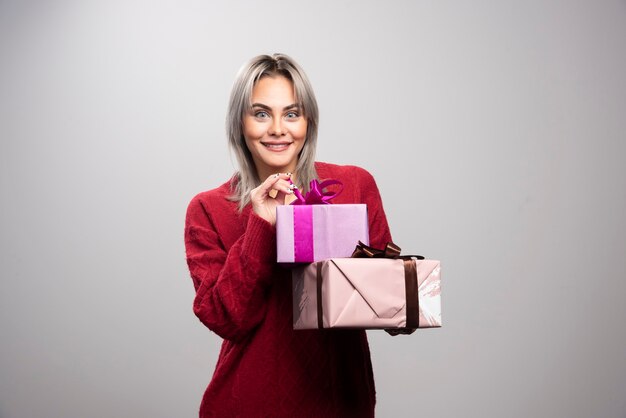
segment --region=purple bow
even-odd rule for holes
[[[314,178],[310,183],[310,189],[304,197],[298,189],[293,190],[297,199],[290,204],[295,205],[305,205],[326,204],[330,204],[329,199],[330,200],[338,196],[343,190],[343,185],[341,181],[337,180],[327,180],[320,183]],[[340,185],[341,189],[336,192],[324,192],[323,189],[332,185]]]

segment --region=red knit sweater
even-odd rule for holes
[[[230,193],[229,182],[215,189],[198,194],[188,206],[185,230],[185,240],[188,264],[196,291],[193,311],[205,325],[224,339],[214,373],[200,406],[200,417],[374,417],[375,391],[369,349],[365,332],[360,330],[292,330],[291,274],[289,270],[276,263],[276,245],[275,228],[252,211],[249,205],[239,214],[236,203],[226,199]],[[344,183],[344,191],[332,203],[367,203],[371,246],[382,248],[391,238],[379,192],[372,175],[358,167],[315,163],[319,179],[338,179]]]

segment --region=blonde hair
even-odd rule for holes
[[[240,211],[250,202],[250,192],[261,183],[251,154],[246,145],[243,133],[243,117],[250,110],[252,91],[256,83],[265,76],[283,76],[293,83],[295,99],[307,121],[307,129],[304,146],[299,155],[296,169],[298,185],[302,191],[307,191],[310,181],[318,177],[314,166],[319,117],[317,102],[311,85],[304,71],[293,59],[286,55],[277,53],[272,55],[260,55],[247,62],[239,71],[231,91],[226,122],[226,128],[229,144],[239,164],[239,170],[231,181],[231,188],[233,192],[229,199],[238,202]]]

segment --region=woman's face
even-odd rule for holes
[[[295,172],[298,156],[304,145],[307,129],[307,122],[296,102],[294,96],[293,83],[283,76],[265,76],[259,80],[253,88],[251,100],[252,105],[250,111],[243,117],[244,137],[248,148],[252,155],[259,176],[262,181],[273,173]]]

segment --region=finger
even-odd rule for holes
[[[272,176],[276,177],[281,180],[285,180],[288,182],[289,182],[292,176],[292,173],[277,173]],[[272,177],[271,175],[270,177]]]
[[[284,196],[292,193],[292,190],[297,187],[291,182],[291,173],[277,173],[270,176],[260,185],[255,189],[251,191],[251,198],[254,200],[260,199],[261,201],[267,199],[268,197],[274,199],[279,196],[279,193],[283,193],[280,197],[282,202]]]
[[[293,184],[287,181],[283,180],[278,180],[272,187],[272,189],[277,191],[282,194],[292,194],[294,189],[297,187]]]
[[[270,175],[261,185],[262,189],[266,191],[267,191],[274,186],[274,184],[280,181],[284,181],[289,182],[290,174],[284,173],[275,173],[277,174]]]
[[[263,185],[270,197],[275,198],[276,196],[275,192],[272,192],[272,190],[283,193],[290,194],[293,192],[293,189],[298,188],[294,184],[290,182],[289,178],[285,179],[279,177],[277,178],[271,178],[267,180]]]
[[[250,193],[260,198],[264,198],[268,196],[274,199],[276,195],[274,193],[270,194],[271,190],[273,189],[274,183],[279,180],[279,174],[275,174],[270,176],[265,180],[256,188]]]

